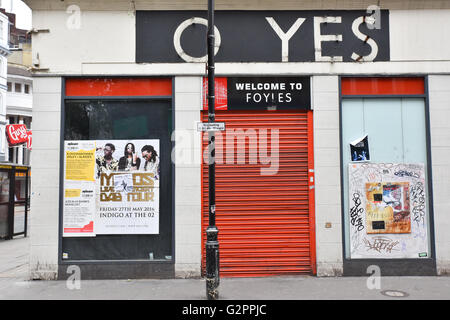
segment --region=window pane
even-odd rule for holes
[[[369,142],[370,154],[372,155],[371,160],[375,162],[385,162],[404,163],[401,117],[401,99],[370,99],[364,99],[363,102],[365,131],[369,134]]]
[[[62,253],[68,253],[68,260],[168,260],[172,259],[172,190],[171,131],[170,121],[171,117],[171,101],[81,100],[71,100],[65,102],[65,117],[64,140],[119,140],[158,139],[160,143],[160,167],[161,177],[160,181],[159,218],[159,234],[98,234],[94,237],[64,237],[62,243]],[[123,153],[123,150],[116,149],[115,153]]]
[[[14,233],[20,233],[25,231],[25,204],[21,202],[26,200],[26,172],[16,172],[15,181],[15,200],[16,202],[14,208]]]
[[[19,94],[22,90],[22,87],[20,83],[15,83],[15,92],[19,92]]]
[[[349,209],[349,179],[348,166],[351,160],[349,143],[363,137],[367,134],[371,163],[403,163],[408,164],[423,163],[425,167],[425,176],[427,180],[427,157],[425,115],[425,102],[423,98],[394,98],[390,99],[384,98],[364,98],[359,99],[342,99],[342,163],[344,204],[345,250],[346,258],[350,258],[350,243],[353,239],[349,229],[350,224]],[[426,220],[429,217],[427,204]],[[413,216],[411,216],[411,223],[415,223]],[[424,240],[430,245],[429,238]],[[426,224],[429,229],[428,220]]]
[[[404,139],[404,161],[407,163],[412,163],[416,162],[427,163],[426,152],[426,141],[425,112],[423,99],[417,98],[419,99],[404,99],[402,102],[402,126],[404,129],[403,141]]]

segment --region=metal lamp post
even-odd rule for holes
[[[212,130],[208,130],[209,140],[208,144],[209,170],[209,225],[206,231],[207,240],[206,243],[206,288],[208,300],[217,300],[219,295],[218,288],[220,280],[219,267],[219,253],[218,230],[215,224],[215,132]],[[213,124],[215,121],[215,82],[214,49],[215,44],[214,25],[214,0],[208,0],[208,22],[207,43],[208,61],[207,65],[208,81],[208,123]]]

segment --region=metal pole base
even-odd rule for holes
[[[206,282],[207,300],[217,300],[219,296],[218,288],[220,283],[219,260],[219,244],[217,238],[218,230],[215,226],[211,227],[210,225],[206,231],[207,236],[206,249]]]
[[[217,282],[215,278],[209,279],[207,277],[206,281],[207,299],[210,300],[218,300],[219,298],[218,284],[215,282]]]

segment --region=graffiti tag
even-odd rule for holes
[[[423,182],[418,182],[417,184],[411,187],[410,194],[412,202],[412,206],[413,220],[417,222],[418,224],[422,223],[423,225],[425,222],[425,194],[424,187],[422,183]]]
[[[420,175],[418,173],[410,171],[402,170],[395,172],[394,175],[400,177],[407,177],[420,178]]]
[[[353,205],[350,210],[350,218],[351,224],[357,228],[357,231],[362,231],[364,228],[362,221],[362,214],[364,213],[364,209],[361,207],[361,203],[360,194],[357,192],[355,192],[352,197]]]
[[[389,253],[393,250],[397,250],[393,248],[400,243],[398,242],[400,241],[394,241],[391,239],[387,237],[375,237],[371,243],[369,239],[363,239],[367,249],[367,251],[374,250],[380,253],[384,252]]]

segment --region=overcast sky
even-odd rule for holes
[[[1,8],[5,8],[7,12],[12,12],[16,14],[16,27],[20,29],[24,29],[29,30],[32,28],[32,19],[31,10],[23,1],[19,0],[1,0]],[[11,9],[12,6],[12,11]]]

